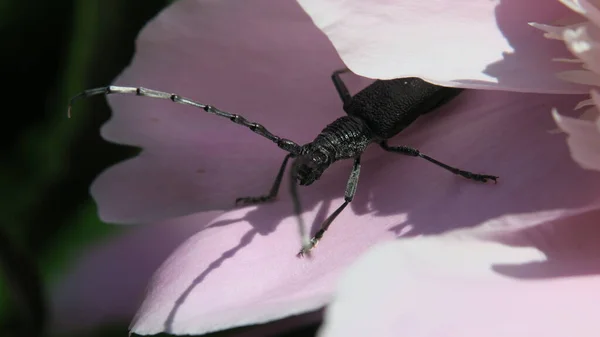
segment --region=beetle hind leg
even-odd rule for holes
[[[345,68],[334,71],[331,77],[335,87],[342,101],[344,106],[347,106],[350,102],[352,97],[351,96],[348,89],[343,81],[340,76],[340,74],[345,73],[351,71],[347,68]]]

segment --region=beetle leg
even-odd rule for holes
[[[344,203],[335,210],[322,224],[319,230],[310,240],[308,243],[304,244],[297,256],[302,257],[310,252],[319,242],[331,224],[335,219],[353,199],[357,188],[360,172],[360,156],[354,160],[354,165],[346,185]]]
[[[241,197],[236,199],[235,204],[238,205],[248,205],[264,203],[272,201],[275,199],[278,193],[284,172],[287,165],[288,161],[292,154],[287,154],[284,159],[281,165],[277,175],[271,188],[268,194],[255,197]]]
[[[340,97],[343,102],[344,107],[345,106],[350,103],[351,99],[351,96],[348,89],[343,81],[340,76],[340,74],[344,73],[349,72],[349,68],[343,68],[345,69],[341,69],[334,71],[331,77],[334,84]]]
[[[489,175],[473,173],[468,171],[461,170],[438,161],[422,153],[416,149],[406,146],[390,147],[385,140],[379,144],[386,151],[391,152],[398,153],[411,156],[420,157],[441,167],[453,173],[461,176],[465,178],[481,182],[486,182],[490,180],[497,182],[498,176]]]

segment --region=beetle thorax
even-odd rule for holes
[[[309,185],[316,181],[331,164],[339,160],[355,158],[360,156],[366,148],[374,139],[371,131],[364,121],[359,118],[351,116],[344,116],[335,120],[324,128],[314,141],[303,146],[295,162],[295,168],[296,178],[300,185]]]

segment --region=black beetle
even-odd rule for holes
[[[403,146],[388,146],[387,140],[396,135],[412,123],[420,116],[431,111],[456,97],[463,89],[444,87],[429,83],[419,78],[403,78],[388,80],[377,80],[352,97],[339,75],[349,70],[342,69],[334,72],[331,77],[339,95],[343,102],[343,108],[347,115],[337,119],[323,129],[314,141],[304,145],[300,145],[290,140],[274,135],[260,124],[252,122],[239,115],[220,110],[210,105],[206,105],[175,94],[138,87],[110,86],[85,90],[72,98],[68,109],[70,117],[71,106],[76,100],[96,95],[127,94],[163,99],[200,108],[209,113],[230,119],[233,122],[247,127],[252,131],[272,141],[280,148],[287,152],[269,193],[258,197],[244,197],[236,199],[236,203],[245,205],[262,203],[274,200],[278,192],[289,158],[295,158],[290,174],[291,193],[303,240],[303,246],[298,255],[302,256],[315,247],[332,222],[352,200],[356,191],[360,170],[360,157],[370,143],[377,143],[385,151],[423,158],[453,173],[469,179],[482,182],[497,181],[498,176],[472,173],[447,165],[432,158],[411,147]],[[344,159],[354,159],[354,164],[345,191],[345,201],[324,221],[319,230],[310,240],[305,240],[304,227],[301,217],[301,208],[297,190],[297,184],[308,186],[317,180],[332,163]]]

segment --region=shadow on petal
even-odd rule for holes
[[[169,332],[175,330],[173,326],[174,318],[181,305],[185,302],[190,293],[205,279],[210,272],[217,268],[228,259],[233,257],[238,250],[248,245],[252,239],[257,233],[255,230],[250,230],[243,236],[238,245],[224,252],[223,253],[220,258],[210,263],[208,267],[204,270],[180,296],[176,301],[165,322],[164,331]]]
[[[558,80],[554,74],[564,68],[564,64],[552,61],[552,57],[570,56],[562,43],[545,39],[540,32],[527,24],[532,21],[547,23],[574,14],[568,8],[557,1],[544,2],[534,1],[505,0],[481,2],[459,1],[448,3],[437,1],[410,3],[376,0],[366,3],[359,0],[336,1],[332,0],[300,0],[299,2],[318,26],[329,38],[348,67],[357,73],[367,77],[383,79],[417,76],[441,85],[460,86],[468,88],[506,90],[525,92],[568,93],[583,93],[585,88]]]
[[[519,232],[505,235],[501,242],[515,246],[534,246],[547,256],[547,260],[520,265],[496,265],[493,269],[502,274],[516,278],[529,279],[571,277],[591,275],[600,275],[600,217],[600,210],[594,210],[578,215],[559,219],[543,225],[533,227]]]
[[[176,251],[157,273],[158,277],[153,283],[153,289],[162,289],[155,294],[151,292],[134,326],[136,331],[189,333],[254,323],[258,320],[275,319],[299,312],[314,310],[325,303],[340,272],[373,244],[401,236],[406,242],[419,235],[438,235],[452,230],[473,228],[483,223],[506,215],[583,207],[597,201],[600,180],[595,173],[583,170],[570,160],[564,137],[547,133],[553,124],[551,116],[545,110],[547,106],[575,102],[577,97],[522,94],[480,91],[468,92],[445,111],[429,116],[399,137],[433,156],[435,150],[452,160],[454,165],[469,169],[480,167],[481,171],[501,175],[498,185],[474,183],[452,175],[427,162],[414,158],[400,156],[396,158],[377,149],[367,154],[357,196],[350,209],[342,213],[326,234],[313,261],[297,260],[295,254],[299,248],[297,224],[288,195],[283,190],[281,199],[273,203],[234,210],[212,222],[208,228],[190,239]],[[300,189],[305,212],[303,216],[315,232],[323,220],[341,201],[349,163],[342,163],[329,170],[322,179],[309,188]],[[205,323],[193,325],[194,317],[204,317]],[[230,299],[231,286],[242,293]],[[270,304],[274,297],[279,304],[275,308]]]
[[[355,213],[361,215],[361,211],[373,211],[372,215],[391,219],[402,214],[409,216],[393,226],[396,231],[408,226],[413,229],[407,235],[432,235],[455,229],[472,227],[505,214],[517,214],[556,209],[583,207],[596,200],[597,192],[600,188],[600,176],[593,172],[583,170],[570,160],[564,137],[547,133],[554,125],[548,108],[555,105],[569,105],[577,101],[578,97],[506,93],[507,92],[468,91],[445,109],[431,115],[424,116],[416,125],[392,140],[393,144],[413,146],[439,160],[462,169],[500,176],[498,184],[481,184],[458,177],[422,159],[384,154],[364,163],[355,203],[361,208],[352,208]]]
[[[342,276],[333,301],[328,307],[319,336],[362,336],[369,334],[380,336],[408,335],[421,337],[454,336],[526,337],[533,336],[597,336],[597,313],[600,308],[600,275],[598,267],[598,211],[594,210],[585,216],[566,219],[581,222],[578,229],[576,223],[555,222],[564,229],[556,231],[545,224],[536,227],[537,233],[517,233],[516,238],[523,240],[524,247],[510,246],[495,242],[474,240],[467,232],[399,241],[377,246],[362,257]],[[532,242],[551,252],[547,267],[541,267],[546,259],[543,251],[531,246]],[[576,257],[588,267],[569,270],[569,263],[577,263]],[[563,265],[559,275],[553,265],[562,259]],[[582,246],[590,248],[582,254]]]
[[[542,3],[534,1],[506,0],[501,0],[495,8],[495,16],[497,27],[510,45],[512,52],[504,52],[501,60],[490,64],[482,72],[496,79],[499,87],[524,92],[559,93],[585,93],[589,90],[584,86],[571,83],[566,83],[556,77],[556,73],[568,70],[578,69],[578,65],[553,61],[554,58],[572,58],[572,54],[565,47],[563,42],[545,38],[542,31],[529,26],[528,22],[551,23],[558,20],[578,17],[558,1],[553,1]],[[481,86],[486,83],[466,79],[457,81],[464,84]],[[527,71],[532,72],[526,76],[521,76]]]

